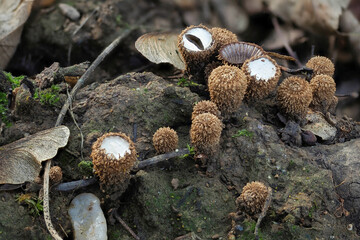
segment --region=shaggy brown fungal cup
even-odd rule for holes
[[[194,118],[191,125],[190,134],[191,142],[197,152],[202,154],[211,155],[215,154],[219,147],[220,138],[223,126],[221,121],[214,115],[210,113],[202,113]]]
[[[247,90],[245,98],[249,100],[258,100],[262,99],[270,94],[276,87],[278,82],[281,75],[281,71],[280,68],[275,61],[268,56],[264,55],[265,56],[254,56],[249,59],[245,61],[242,67],[243,72],[245,73],[247,78],[248,84]]]
[[[246,42],[234,42],[222,46],[219,51],[219,55],[218,58],[224,62],[229,64],[241,66],[246,60],[251,58],[252,57],[257,56],[261,56],[266,55],[265,51],[259,46],[255,44]]]
[[[263,183],[256,181],[252,181],[254,182],[248,183],[246,184],[243,189],[241,194],[236,200],[236,204],[239,210],[240,209],[244,209],[246,213],[250,214],[251,215],[257,214],[261,212],[266,200],[268,193],[268,189]]]
[[[204,100],[199,102],[194,106],[192,114],[192,121],[199,115],[203,113],[210,113],[214,115],[220,119],[221,113],[215,103],[212,102],[207,100]]]
[[[302,119],[301,118],[305,117],[309,106],[312,100],[312,91],[309,83],[304,79],[296,76],[292,76],[287,78],[282,82],[278,88],[277,93],[277,100],[278,104],[283,111],[287,114],[293,117]]]
[[[225,114],[231,113],[237,110],[240,106],[242,102],[247,86],[247,82],[245,74],[238,68],[234,66],[230,66],[224,65],[225,66],[220,66],[213,70],[209,77],[208,82],[208,86],[210,94],[211,100],[213,102],[217,105],[221,113]]]
[[[54,183],[59,183],[62,179],[63,176],[61,167],[57,166],[54,166],[50,168],[49,175],[50,180]]]
[[[134,144],[128,136],[123,133],[106,133],[95,142],[92,147],[92,152],[90,156],[93,160],[93,167],[96,175],[99,176],[101,184],[107,186],[115,187],[114,185],[123,183],[129,178],[129,174],[131,169],[135,166],[137,160],[135,147]]]
[[[323,74],[327,75],[331,77],[334,75],[335,68],[334,65],[330,59],[326,57],[322,56],[314,56],[316,57],[312,57],[306,64],[306,67],[313,69],[314,73],[314,75],[318,75]]]
[[[336,85],[334,79],[328,75],[322,74],[321,75],[317,75],[311,79],[310,84],[311,90],[312,88],[313,98],[310,107],[314,109],[325,113],[329,110],[330,105],[333,104],[335,91],[336,91]]]
[[[185,61],[186,66],[186,70],[189,74],[194,75],[203,75],[204,69],[206,65],[210,62],[216,50],[216,46],[211,32],[208,28],[202,25],[196,26],[190,26],[185,29],[181,33],[178,38],[178,47],[181,54]]]
[[[232,32],[224,28],[214,27],[209,31],[211,31],[214,41],[216,45],[216,50],[218,50],[223,46],[230,43],[237,42],[238,42],[238,39],[236,35]]]
[[[178,144],[178,136],[175,130],[172,129],[168,127],[162,127],[164,128],[160,128],[154,133],[153,138],[153,143],[155,150],[159,153],[164,153],[173,151],[177,148]]]

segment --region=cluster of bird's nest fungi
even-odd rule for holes
[[[286,78],[279,84],[282,73],[286,68],[277,64],[274,58],[292,59],[289,57],[264,51],[260,46],[245,42],[239,42],[235,34],[225,29],[219,28],[210,28],[201,25],[187,27],[178,37],[178,48],[186,66],[185,73],[195,80],[206,84],[211,99],[198,102],[193,109],[190,133],[191,144],[198,156],[203,155],[207,159],[214,159],[219,151],[221,134],[223,127],[223,121],[237,111],[243,102],[254,102],[259,101],[274,93],[279,110],[289,119],[300,121],[304,118],[310,109],[325,113],[334,111],[338,100],[335,96],[334,65],[328,58],[320,56],[311,57],[304,68],[308,74],[292,75]],[[93,160],[95,174],[99,177],[103,190],[108,186],[113,188],[128,181],[130,172],[137,164],[137,154],[133,143],[130,138],[123,133],[107,133],[101,137],[93,144],[91,156]],[[238,211],[242,211],[251,216],[256,216],[264,210],[270,189],[260,182],[251,182],[244,187],[242,193],[236,200]],[[175,130],[168,127],[161,127],[153,134],[153,146],[158,154],[174,151],[178,148],[178,136]],[[232,230],[227,237],[234,238]],[[236,219],[237,212],[231,218]],[[209,164],[209,160],[202,163]]]

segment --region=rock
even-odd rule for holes
[[[100,206],[100,201],[94,194],[90,193],[82,193],[75,197],[72,201],[68,211],[73,227],[75,240],[107,240],[107,229],[106,220],[104,216],[103,212]]]
[[[324,141],[330,141],[334,139],[336,135],[337,131],[336,127],[331,126],[320,113],[316,112],[312,112],[306,116],[306,120],[309,122],[301,129],[306,130],[307,130],[311,132],[315,135],[319,137]]]
[[[62,14],[67,17],[73,21],[77,21],[80,17],[80,15],[79,11],[75,8],[67,4],[61,3],[60,2],[59,7],[60,9]]]

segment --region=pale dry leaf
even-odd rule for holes
[[[4,69],[8,63],[15,52],[16,48],[20,41],[21,34],[24,24],[28,18],[30,14],[33,0],[1,0],[0,3],[0,69]]]
[[[61,126],[49,129],[48,129],[29,136],[4,146],[0,146],[0,184],[19,184],[27,181],[32,182],[39,175],[41,168],[41,162],[52,158],[56,155],[59,148],[63,147],[67,144],[70,134],[70,130],[65,126]]]
[[[178,34],[174,33],[147,33],[138,38],[135,44],[136,49],[150,61],[156,63],[169,63],[173,65],[177,68],[183,70],[185,69],[185,64],[183,59],[178,49],[177,44],[178,38]]]
[[[344,9],[346,9],[350,2],[350,0],[304,0],[298,1],[290,0],[263,0],[268,5],[271,12],[282,19],[287,22],[292,22],[302,28],[314,33],[319,34],[328,34],[335,33],[339,26],[339,19]]]
[[[348,11],[345,11],[341,17],[340,26],[341,26],[341,30],[347,33],[348,33],[348,35],[349,41],[353,49],[354,53],[354,55],[359,65],[360,63],[360,23],[358,20],[351,11],[347,10]]]
[[[291,27],[283,27],[279,26],[279,27],[283,34],[285,38],[285,40],[282,36],[278,34],[276,30],[273,30],[267,38],[263,41],[261,45],[264,49],[268,50],[272,50],[279,49],[283,47],[284,47],[284,40],[291,46],[301,43],[305,42],[307,40],[306,38],[303,30],[298,29]]]

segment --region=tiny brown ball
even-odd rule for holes
[[[173,151],[177,148],[178,144],[178,136],[175,130],[174,130],[169,127],[163,127],[161,128],[160,128],[154,133],[153,138],[153,143],[155,150],[159,153],[164,153]]]
[[[297,118],[301,118],[305,117],[309,106],[312,100],[312,91],[309,83],[304,79],[296,76],[292,76],[287,78],[282,82],[278,88],[277,93],[277,101],[279,106],[284,112],[290,116]]]
[[[54,183],[57,183],[61,181],[62,180],[62,176],[63,176],[61,167],[57,166],[54,166],[50,168],[49,176],[50,180]]]
[[[335,68],[334,65],[330,59],[326,57],[322,56],[314,56],[316,57],[312,57],[306,64],[306,67],[313,69],[314,73],[314,75],[318,75],[323,74],[327,75],[331,77],[334,75]]]
[[[256,181],[254,181],[250,183],[247,183],[244,187],[240,196],[236,199],[236,203],[238,207],[238,209],[244,209],[246,213],[250,214],[251,215],[256,214],[261,212],[266,200],[268,193],[268,189],[263,183]]]

